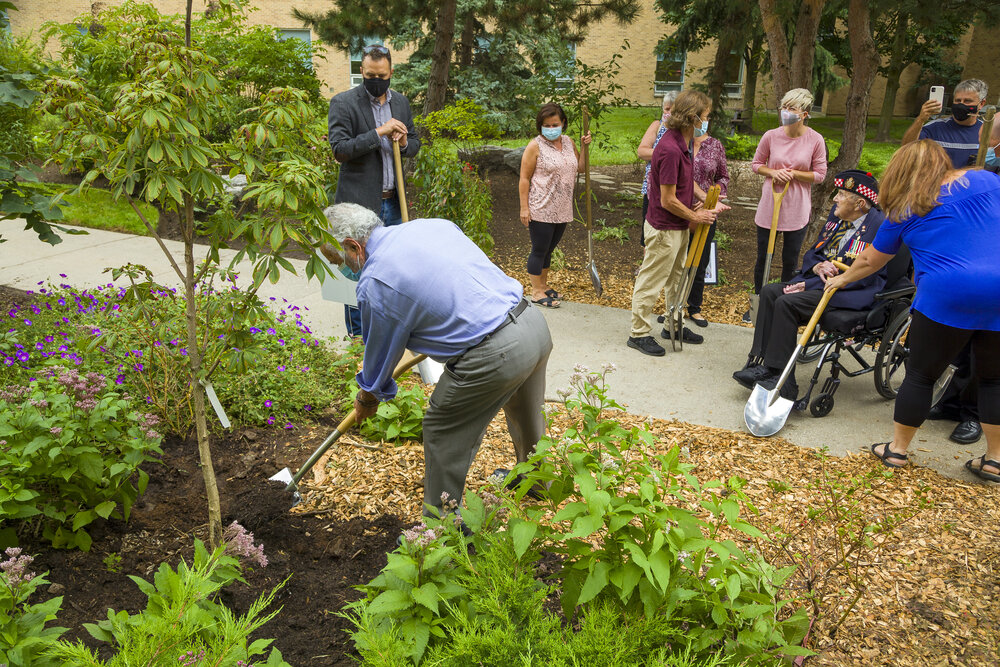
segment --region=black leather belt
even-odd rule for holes
[[[505,318],[500,325],[483,339],[487,339],[496,334],[509,324],[516,321],[516,320],[524,311],[528,307],[529,303],[526,299],[522,297],[521,301],[513,308],[508,312]]]
[[[382,190],[382,199],[390,199],[396,196],[396,192],[395,188],[390,190]]]

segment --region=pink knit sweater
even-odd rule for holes
[[[825,142],[819,133],[807,127],[804,134],[795,138],[790,138],[782,127],[766,131],[759,142],[751,167],[756,174],[762,165],[774,169],[786,168],[813,172],[814,182],[818,183],[824,180],[827,170]],[[808,224],[811,206],[811,184],[793,179],[782,202],[777,227],[779,231],[793,231],[801,229]],[[770,229],[774,202],[772,187],[779,193],[784,186],[765,177],[762,189],[762,194],[754,220],[758,226]]]

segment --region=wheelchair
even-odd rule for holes
[[[807,409],[815,417],[824,417],[834,408],[834,396],[841,383],[841,376],[852,377],[873,373],[876,391],[884,398],[894,399],[905,374],[905,365],[908,354],[907,335],[910,324],[910,305],[916,288],[911,279],[912,269],[910,252],[904,247],[888,262],[886,288],[876,294],[873,306],[868,310],[826,309],[813,336],[801,351],[797,360],[799,364],[816,363],[806,394],[795,401],[794,406],[798,411]],[[818,394],[811,398],[825,367],[829,367],[829,375],[822,384]],[[867,347],[876,352],[874,360],[871,364],[860,354]],[[851,357],[859,368],[853,371],[843,362]]]

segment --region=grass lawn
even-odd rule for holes
[[[145,236],[149,235],[146,227],[127,202],[114,200],[108,191],[91,187],[81,193],[72,193],[73,186],[53,185],[46,186],[46,190],[50,195],[63,191],[62,207],[64,218],[61,222],[85,227]],[[158,220],[158,213],[154,207],[144,203],[137,203],[145,218],[155,225]]]

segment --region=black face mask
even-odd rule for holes
[[[379,98],[387,92],[390,86],[390,79],[370,78],[364,78],[363,83],[367,92],[372,96],[376,98]]]
[[[959,103],[952,103],[952,114],[956,121],[966,121],[971,115],[978,113],[978,105],[967,105]]]

